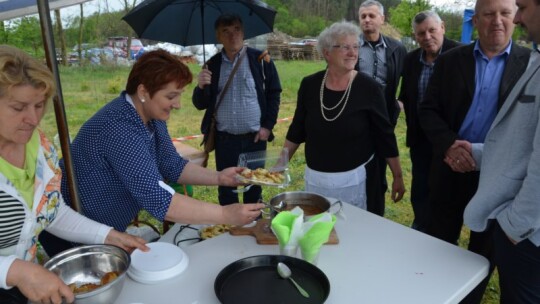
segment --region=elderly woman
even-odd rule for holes
[[[18,49],[7,46],[0,46],[0,287],[0,303],[26,303],[25,297],[32,301],[47,303],[62,303],[62,297],[71,303],[74,298],[72,291],[54,274],[35,263],[38,235],[45,229],[51,233],[72,241],[87,243],[103,243],[112,244],[128,250],[138,248],[147,251],[144,240],[113,230],[109,227],[90,220],[77,213],[64,204],[60,190],[61,171],[58,165],[58,156],[54,147],[37,128],[42,118],[49,99],[55,90],[52,75],[46,67]]]
[[[82,126],[72,144],[72,157],[78,183],[83,214],[97,221],[114,227],[123,232],[143,208],[158,220],[187,223],[225,224],[242,225],[249,223],[259,216],[263,204],[234,204],[226,206],[203,202],[187,196],[176,193],[166,183],[173,181],[181,184],[239,186],[236,176],[243,168],[234,167],[218,172],[201,167],[184,159],[177,153],[167,129],[166,121],[170,116],[172,110],[180,108],[180,98],[185,86],[192,81],[192,75],[187,66],[176,57],[163,50],[157,50],[143,54],[134,65],[128,77],[126,90],[100,110]],[[45,240],[44,245],[51,252],[50,240]]]
[[[288,131],[284,147],[289,148],[291,158],[301,143],[305,143],[306,166],[305,171],[305,190],[327,196],[336,198],[364,209],[368,200],[381,192],[380,180],[377,175],[377,162],[372,161],[375,153],[386,158],[394,178],[392,186],[392,200],[399,201],[405,192],[399,160],[396,139],[386,111],[382,88],[372,79],[354,69],[358,59],[358,38],[360,31],[356,25],[345,21],[335,23],[321,33],[318,39],[318,49],[327,62],[327,69],[306,77],[302,81],[298,92],[297,105],[292,123]]]

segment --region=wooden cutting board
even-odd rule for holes
[[[243,235],[251,235],[255,237],[258,244],[263,245],[273,245],[278,244],[278,240],[271,230],[270,225],[270,220],[266,219],[259,219],[254,226],[249,227],[235,226],[231,227],[229,233],[234,236]],[[339,240],[335,229],[332,229],[331,234],[330,232],[329,241],[325,244],[338,244]]]

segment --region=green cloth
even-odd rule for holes
[[[302,235],[303,214],[303,210],[294,208],[292,211],[283,211],[278,213],[274,218],[271,223],[271,228],[278,240],[278,242],[281,248],[288,246],[294,247],[297,246],[298,238]]]
[[[0,169],[3,175],[12,182],[14,186],[24,199],[29,208],[32,209],[33,205],[35,174],[37,159],[39,148],[39,134],[37,129],[33,134],[30,140],[26,145],[25,159],[24,168],[20,168],[13,165],[0,156]]]
[[[336,216],[326,212],[315,216],[314,216],[304,223],[303,236],[299,240],[300,249],[303,259],[311,263],[314,262],[319,252],[322,245],[328,242],[330,234],[336,222]]]

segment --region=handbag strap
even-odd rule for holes
[[[234,66],[221,92],[218,100],[214,109],[214,117],[215,115],[217,110],[223,99],[226,92],[231,84],[235,74],[238,69],[240,64],[243,59],[246,52],[247,52],[247,49],[248,48],[244,47],[242,48],[240,56]]]

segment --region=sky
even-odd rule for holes
[[[99,10],[104,10],[108,6],[110,10],[114,11],[119,10],[123,8],[123,0],[92,0],[83,4],[84,14],[86,15],[90,15]],[[474,8],[475,0],[429,0],[432,5],[439,7],[447,8],[453,10],[462,10],[466,8]],[[65,14],[69,16],[79,15],[79,5],[74,6],[63,9],[62,14]],[[141,0],[137,0],[137,4],[141,2]],[[132,0],[128,0],[129,2],[134,1]]]
[[[470,9],[474,9],[475,1],[473,0],[429,0],[432,5],[445,8],[452,10],[462,10],[467,8]]]
[[[98,11],[99,10],[104,11],[108,6],[110,11],[115,11],[119,10],[123,8],[123,0],[91,0],[83,4],[84,15],[88,16]],[[78,16],[80,13],[80,9],[78,4],[73,6],[62,9],[62,14],[65,14],[67,16]],[[131,2],[133,0],[127,0]]]

